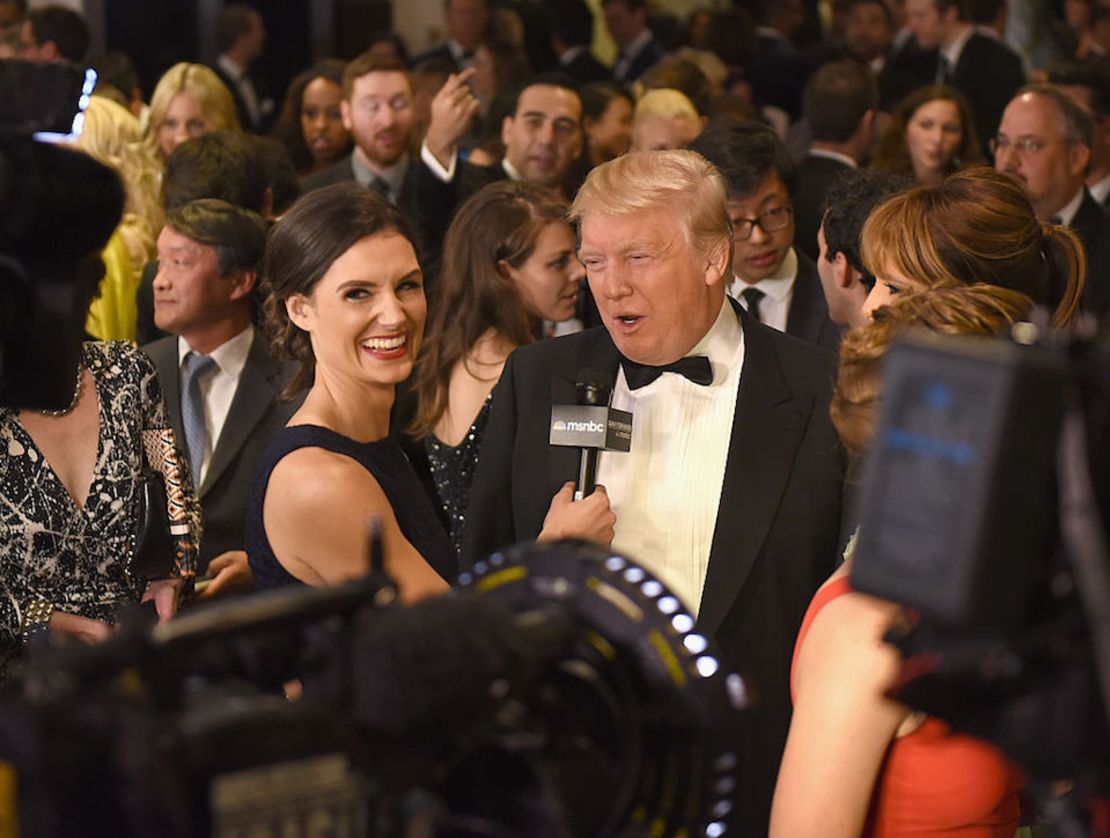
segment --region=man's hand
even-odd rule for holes
[[[184,587],[185,581],[181,578],[167,578],[153,581],[149,583],[140,602],[154,601],[156,610],[160,623],[168,620],[176,614],[180,594]]]
[[[62,635],[69,636],[88,644],[95,644],[105,640],[112,634],[112,628],[105,622],[56,610],[51,613],[48,625],[50,631]]]
[[[205,600],[223,595],[250,590],[254,587],[253,578],[249,566],[246,552],[236,550],[222,553],[210,561],[207,572],[211,580],[199,594],[199,598]]]
[[[579,501],[573,499],[575,484],[569,481],[553,498],[537,542],[552,541],[567,538],[579,538],[595,542],[609,548],[613,540],[616,515],[612,510],[605,487],[599,484],[593,493]]]
[[[472,67],[457,74],[451,74],[441,89],[432,100],[430,121],[425,140],[429,151],[444,169],[449,169],[457,151],[457,143],[467,132],[475,115],[479,111],[480,103],[472,93],[467,83],[476,71]]]

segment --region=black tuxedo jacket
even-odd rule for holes
[[[853,169],[845,163],[828,157],[808,154],[799,165],[793,202],[796,229],[794,242],[795,248],[813,260],[818,259],[817,235],[822,219],[825,200],[828,190],[838,176]]]
[[[278,362],[269,352],[265,337],[256,329],[247,360],[203,482],[197,490],[202,512],[203,527],[198,575],[202,574],[212,558],[226,551],[244,549],[244,524],[248,495],[256,475],[258,461],[272,438],[286,423],[299,406],[303,396],[292,402],[278,401],[277,396],[294,371],[292,367]],[[169,418],[178,438],[184,440],[181,407],[181,387],[177,337],[171,336],[142,347],[155,366],[163,386]]]
[[[1085,188],[1083,200],[1070,226],[1079,236],[1087,253],[1088,261],[1086,280],[1082,298],[1082,307],[1087,311],[1101,315],[1110,312],[1110,215]]]
[[[827,303],[815,262],[803,253],[798,253],[798,267],[787,317],[786,333],[810,343],[817,344],[834,353],[839,351],[841,332],[838,326],[830,320]]]
[[[745,351],[731,438],[720,443],[727,448],[727,462],[698,622],[703,631],[716,637],[729,664],[748,678],[749,687],[760,699],[743,720],[743,779],[737,792],[739,835],[766,836],[771,799],[790,718],[789,671],[797,631],[812,594],[837,563],[843,467],[839,444],[828,415],[836,360],[824,350],[756,323],[733,302],[744,331]],[[548,445],[552,404],[575,404],[575,380],[584,367],[616,371],[620,355],[605,328],[598,328],[520,348],[509,357],[494,395],[466,520],[462,557],[464,566],[505,544],[534,538],[540,531],[553,495],[579,471],[577,451]]]
[[[967,99],[971,109],[978,140],[986,157],[990,159],[989,141],[996,133],[1005,107],[1025,81],[1024,67],[1018,55],[1003,43],[989,36],[973,33],[961,52],[951,82]],[[934,60],[934,69],[939,57]]]

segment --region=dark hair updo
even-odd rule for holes
[[[284,303],[295,294],[309,296],[333,263],[356,243],[368,237],[383,234],[399,234],[416,247],[409,221],[391,204],[374,191],[352,181],[318,189],[300,198],[272,229],[263,258],[263,280],[266,299],[264,307],[265,325],[273,350],[278,357],[300,362],[301,368],[286,388],[286,394],[294,394],[312,385],[315,373],[315,358],[308,335],[290,320]]]

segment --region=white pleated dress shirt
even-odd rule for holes
[[[628,388],[622,369],[615,382],[612,406],[633,413],[633,440],[629,453],[603,452],[599,459],[598,482],[606,487],[616,518],[613,550],[641,563],[672,589],[695,616],[700,604],[716,524],[744,354],[743,337],[737,315],[726,298],[712,328],[688,355],[708,355],[713,373],[713,383],[707,386],[696,385],[678,374],[666,373],[650,384],[634,391]]]

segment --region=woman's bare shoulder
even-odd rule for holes
[[[385,497],[378,482],[368,470],[349,456],[318,447],[304,447],[291,452],[280,460],[274,468],[266,492],[267,506],[277,511],[283,508],[295,509],[301,517],[316,511],[331,512],[337,506],[344,510],[378,505],[374,502]]]

